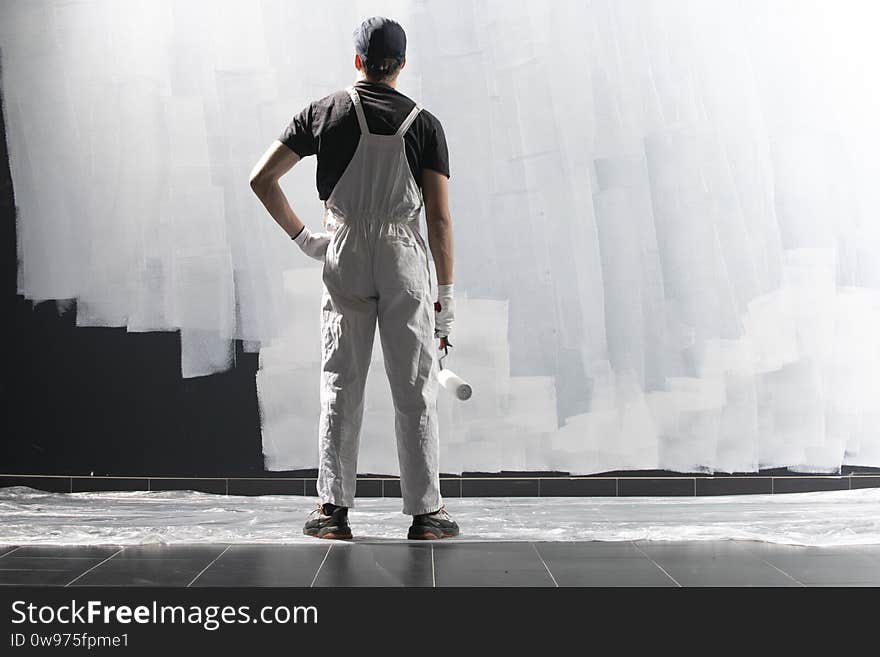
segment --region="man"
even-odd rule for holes
[[[303,533],[321,538],[352,538],[347,512],[354,504],[358,450],[365,387],[377,321],[395,412],[395,426],[404,513],[414,516],[408,539],[435,539],[458,535],[459,528],[445,510],[439,486],[439,443],[436,407],[438,358],[437,347],[446,350],[454,319],[452,230],[448,204],[448,152],[441,122],[395,88],[405,63],[406,37],[400,24],[379,16],[367,20],[354,32],[357,81],[352,86],[308,104],[292,121],[255,166],[250,185],[274,219],[307,255],[323,262],[321,314],[322,356],[318,491],[320,503],[306,521]],[[301,159],[317,154],[317,188],[324,205],[324,232],[312,234],[291,209],[277,181]],[[429,254],[419,228],[420,211],[423,205],[437,277],[437,298],[433,299]]]

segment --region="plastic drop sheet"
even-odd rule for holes
[[[880,544],[880,489],[768,495],[701,497],[552,498],[449,498],[446,507],[462,528],[458,541],[515,541],[748,540],[807,546]],[[39,544],[62,545],[175,543],[298,543],[315,541],[301,533],[305,516],[317,505],[314,498],[294,496],[230,496],[188,491],[49,493],[22,486],[0,488],[0,544]],[[349,516],[355,540],[404,541],[410,518],[402,514],[399,498],[358,498]]]

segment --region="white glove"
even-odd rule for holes
[[[435,306],[435,338],[448,337],[451,333],[454,322],[454,309],[453,284],[452,283],[445,285],[438,285],[438,300]],[[437,308],[438,303],[440,307],[439,311]]]
[[[331,234],[324,232],[312,234],[305,224],[300,232],[294,240],[305,254],[319,261],[323,261],[328,245],[331,239]]]

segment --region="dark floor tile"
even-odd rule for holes
[[[800,587],[801,583],[763,560],[745,557],[710,557],[706,558],[686,557],[653,557],[656,562],[683,587]]]
[[[154,559],[187,559],[197,562],[201,562],[203,566],[221,554],[227,548],[227,544],[192,544],[149,544],[125,546],[122,552],[113,559],[120,560],[131,559],[135,560]]]
[[[617,492],[617,481],[611,478],[606,479],[592,478],[586,478],[543,478],[539,480],[540,496],[544,497],[551,496],[615,496]]]
[[[189,558],[170,558],[154,559],[123,558],[119,555],[92,569],[71,583],[72,586],[187,586],[208,563]]]
[[[683,586],[799,586],[795,579],[766,563],[769,557],[795,553],[800,547],[756,541],[636,541],[635,545],[661,566]]]
[[[408,586],[429,587],[433,585],[431,545],[391,544],[361,544],[339,545],[334,544],[315,579],[314,586],[358,587],[365,586]]]
[[[72,477],[72,492],[113,491],[149,491],[149,478],[101,477]]]
[[[399,479],[385,479],[382,483],[383,487],[382,488],[383,497],[390,498],[401,498],[401,491]]]
[[[590,473],[595,476],[599,476],[617,478],[662,478],[690,476],[690,473],[686,473],[663,470],[627,470],[623,471],[617,470],[598,473]]]
[[[99,560],[110,556],[121,549],[121,545],[27,545],[21,547],[13,553],[15,557],[56,558],[86,558]]]
[[[461,478],[441,478],[440,481],[441,497],[458,498],[462,497],[462,489]]]
[[[677,585],[647,557],[629,542],[612,543],[608,542],[574,542],[570,543],[535,543],[534,547],[549,569],[558,586],[582,586],[673,587]]]
[[[568,560],[578,560],[595,558],[600,559],[616,558],[621,559],[646,559],[644,552],[640,550],[630,541],[579,541],[563,542],[548,541],[534,543],[539,553],[543,556],[563,561]]]
[[[15,552],[0,559],[0,584],[45,585],[65,585],[81,574],[102,561],[105,557],[70,557],[48,556],[27,556],[17,557]]]
[[[807,586],[818,585],[843,585],[880,586],[880,564],[874,559],[856,551],[836,552],[829,551],[822,554],[781,554],[769,556],[766,560]]]
[[[262,478],[273,478],[273,477],[302,479],[315,478],[318,476],[318,468],[313,468],[311,469],[305,469],[274,471],[264,471]],[[238,476],[241,476],[245,478],[249,478],[245,472]]]
[[[490,497],[539,496],[539,479],[519,479],[487,478],[483,479],[463,477],[461,481],[461,497]]]
[[[74,571],[74,574],[78,574],[103,560],[107,556],[79,557],[57,556],[16,556],[18,553],[4,557],[0,562],[0,569],[7,570],[53,570]]]
[[[303,495],[305,491],[304,486],[306,480],[291,478],[228,478],[228,494],[253,496],[264,495]]]
[[[630,479],[620,478],[618,482],[618,496],[693,496],[695,488],[694,478],[648,478],[640,479],[636,478]]]
[[[842,465],[840,470],[842,474],[846,475],[853,474],[864,474],[880,476],[880,467],[859,466],[853,465]]]
[[[696,477],[696,494],[700,496],[723,495],[758,494],[772,494],[772,478],[752,477]]]
[[[65,586],[80,573],[75,571],[57,570],[36,570],[4,571],[0,570],[0,586]]]
[[[12,544],[4,545],[0,546],[0,559],[4,556],[14,552],[21,548],[19,546]]]
[[[437,586],[481,587],[492,586],[534,586],[551,587],[555,586],[554,582],[531,543],[466,543],[442,542],[434,544],[434,567]]]
[[[880,487],[880,476],[857,476],[855,475],[851,477],[851,489],[875,488]]]
[[[848,588],[878,588],[878,585],[873,583],[848,583],[844,582],[842,583],[835,582],[831,583],[812,584],[807,586],[813,587],[850,589]]]
[[[774,477],[773,481],[774,493],[790,493],[820,491],[837,490],[845,490],[849,489],[849,477],[834,477],[830,476],[816,477],[793,477]]]
[[[46,476],[42,477],[34,476],[20,476],[8,475],[0,477],[0,487],[24,486],[48,492],[70,492],[71,488],[71,481],[70,477],[64,476]]]
[[[318,496],[317,489],[317,479],[315,478],[304,479],[304,494],[307,496],[316,497]]]
[[[97,585],[118,586],[122,585],[143,586],[185,586],[227,548],[226,544],[144,544],[124,547],[120,553],[107,560],[75,581],[72,585]]]
[[[880,562],[880,544],[875,544],[873,545],[865,545],[855,546],[855,550],[862,554],[866,555],[879,562]]]
[[[222,478],[212,479],[190,478],[150,478],[150,490],[154,491],[173,490],[190,490],[209,493],[224,495],[226,494],[226,480]]]
[[[777,468],[770,468],[760,469],[757,474],[761,476],[780,477],[790,476],[796,474],[784,467],[779,467]]]
[[[357,478],[355,497],[382,497],[382,480],[377,478]]]
[[[736,559],[756,559],[761,560],[771,555],[795,553],[803,548],[796,546],[757,541],[711,540],[689,541],[659,541],[642,540],[634,542],[634,545],[655,560],[667,558],[692,559],[698,560],[731,558]]]
[[[197,578],[191,586],[245,586],[276,587],[280,586],[303,587],[309,586],[322,563],[330,546],[328,541],[319,543],[313,545],[232,545]]]
[[[581,563],[546,561],[555,580],[560,587],[676,587],[677,585],[666,573],[649,559],[631,560],[608,558],[595,558]]]

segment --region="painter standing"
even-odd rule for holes
[[[321,312],[322,361],[320,394],[318,504],[305,523],[304,533],[321,538],[352,538],[347,509],[354,507],[359,439],[363,415],[364,393],[377,323],[394,407],[403,513],[413,516],[409,539],[431,539],[456,536],[460,529],[445,510],[439,483],[439,431],[436,405],[439,349],[445,349],[453,326],[453,243],[448,200],[449,157],[444,132],[438,119],[395,88],[406,61],[406,38],[403,28],[393,20],[375,16],[363,22],[354,33],[356,83],[313,102],[297,114],[252,170],[250,185],[271,215],[307,255],[323,262]],[[324,206],[323,231],[315,234],[293,212],[277,181],[303,157],[317,155],[317,189]],[[431,256],[420,232],[419,216],[424,205]],[[437,271],[436,296],[432,280],[431,255]]]

